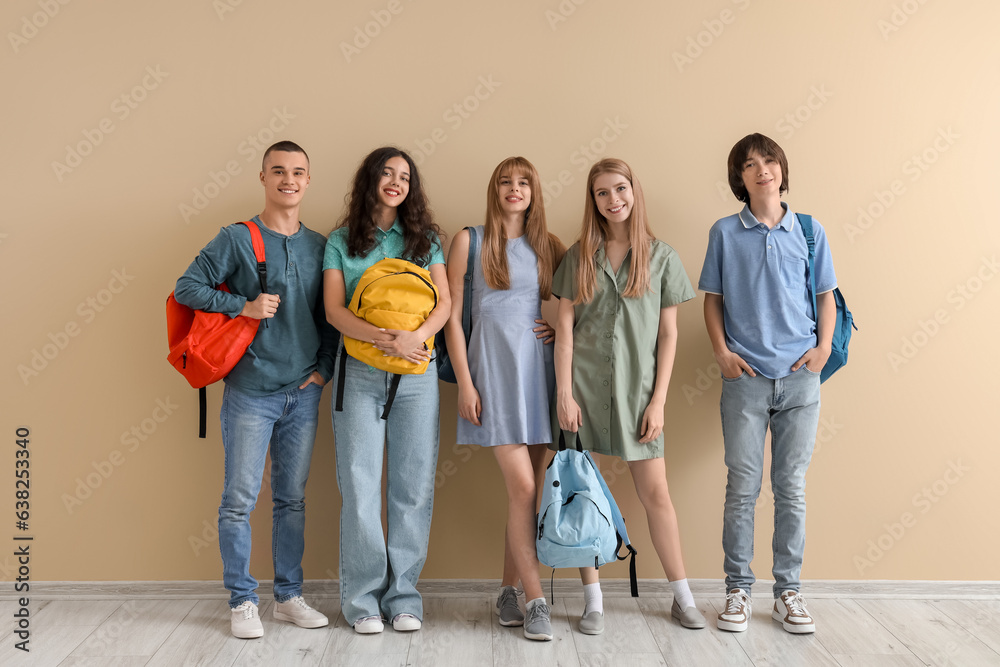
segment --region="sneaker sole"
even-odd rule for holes
[[[718,629],[730,632],[742,632],[747,630],[748,624],[748,620],[741,623],[737,622],[725,621],[721,619],[718,619],[717,624]]]
[[[524,633],[525,638],[532,640],[539,641],[550,641],[553,639],[553,635],[549,634],[539,633],[530,633],[526,631]]]
[[[781,613],[777,611],[772,611],[772,619],[780,623],[784,630],[792,634],[810,634],[815,632],[815,623],[807,624],[798,624],[786,623]]]
[[[303,621],[292,616],[277,611],[273,611],[273,619],[281,621],[290,622],[300,627],[313,629],[327,626],[329,623],[329,619],[313,621]]]
[[[239,634],[234,631],[232,633],[234,637],[242,639],[252,639],[261,638],[264,633],[262,627],[259,631],[254,631],[249,633]]]
[[[500,625],[506,627],[518,627],[523,626],[523,619],[516,620],[518,619],[506,621],[500,618],[499,623]]]

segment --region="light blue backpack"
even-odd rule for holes
[[[621,512],[589,452],[583,450],[577,437],[576,450],[566,448],[564,433],[560,433],[559,449],[547,468],[541,502],[541,507],[537,520],[536,546],[538,561],[553,568],[570,567],[596,567],[630,557],[630,581],[632,597],[638,597],[635,560],[636,550],[631,546]],[[626,555],[620,555],[622,545],[627,549]]]

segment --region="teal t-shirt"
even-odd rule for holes
[[[402,224],[397,219],[387,232],[376,227],[376,244],[366,256],[349,257],[347,247],[348,227],[340,227],[331,233],[326,244],[323,263],[323,270],[336,269],[343,272],[346,290],[345,297],[345,306],[349,305],[351,298],[364,271],[381,259],[402,257],[405,247]],[[440,240],[434,233],[430,253],[424,266],[428,268],[434,264],[446,264]]]

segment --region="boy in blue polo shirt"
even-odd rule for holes
[[[698,288],[706,292],[704,315],[713,350],[723,377],[721,408],[726,463],[728,471],[723,530],[727,599],[717,623],[720,630],[745,631],[751,614],[750,588],[756,579],[750,567],[753,551],[755,505],[761,489],[766,431],[772,429],[771,479],[775,509],[773,548],[774,604],[771,615],[790,633],[812,633],[816,629],[798,589],[805,542],[805,476],[814,446],[820,410],[820,374],[830,354],[836,310],[832,291],[837,285],[830,251],[822,225],[814,221],[817,318],[809,292],[807,243],[795,215],[780,198],[788,189],[788,167],[785,153],[773,140],[758,133],[741,138],[728,157],[728,181],[733,194],[745,205],[739,213],[719,220],[712,227]]]
[[[274,571],[274,618],[308,628],[328,626],[328,617],[306,604],[302,597],[305,512],[304,495],[318,423],[318,407],[324,384],[332,375],[336,333],[326,322],[322,290],[322,264],[326,238],[299,222],[300,203],[310,182],[308,156],[300,146],[287,140],[271,145],[264,153],[260,178],[265,198],[264,210],[251,220],[259,227],[265,247],[268,293],[261,292],[249,230],[241,225],[225,226],[194,260],[176,284],[175,299],[191,308],[266,321],[243,356],[227,377],[221,413],[221,432],[225,455],[224,486],[219,513],[219,539],[223,565],[223,583],[230,592],[230,623],[233,636],[248,639],[263,636],[256,590],[258,583],[250,574],[251,532],[249,517],[258,499],[267,455],[270,450],[273,506],[272,552]],[[215,289],[225,281],[231,294]]]

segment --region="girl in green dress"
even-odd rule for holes
[[[627,164],[617,159],[602,159],[590,169],[581,237],[568,251],[553,280],[553,294],[559,297],[555,344],[556,410],[559,427],[567,433],[567,447],[575,446],[575,437],[589,451],[619,457],[628,463],[638,497],[646,512],[651,538],[674,593],[672,615],[686,628],[702,628],[705,624],[687,584],[675,511],[669,494],[663,456],[664,406],[676,350],[677,336],[677,305],[696,296],[675,250],[654,237],[648,223],[641,187]],[[579,625],[582,633],[597,634],[603,631],[603,605],[596,568],[580,568],[585,594],[585,609]]]

